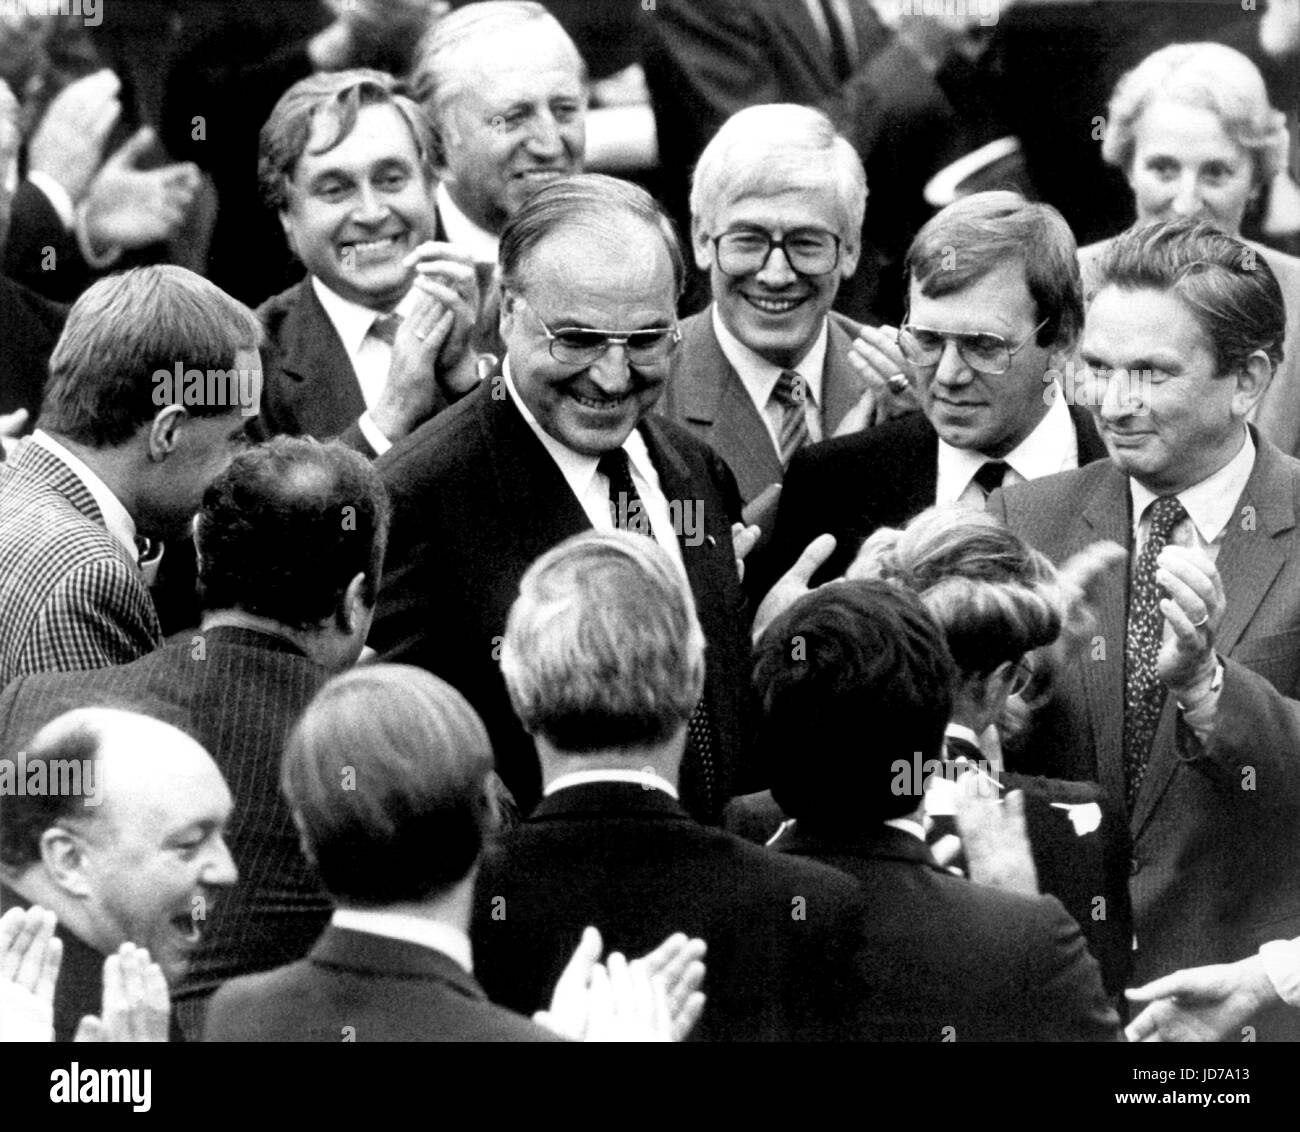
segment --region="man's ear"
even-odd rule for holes
[[[709,271],[713,265],[714,246],[701,217],[693,215],[691,221],[691,233],[692,245],[696,267],[703,271]]]
[[[851,241],[846,239],[843,244],[838,271],[842,280],[847,280],[856,272],[860,259],[861,251],[860,236],[854,235]]]
[[[291,816],[298,835],[299,845],[305,859],[314,867],[317,863],[307,835],[304,821],[296,808],[291,810]]]
[[[189,419],[189,414],[183,406],[173,404],[163,407],[155,416],[149,427],[148,444],[148,454],[151,462],[160,463],[173,453],[178,445],[184,422]]]
[[[288,209],[286,208],[280,210],[277,215],[283,231],[286,243],[289,249],[295,257],[299,256],[295,241],[293,225],[292,225]]]
[[[85,897],[90,894],[90,886],[85,869],[85,852],[83,839],[72,830],[59,826],[54,826],[43,832],[40,842],[41,859],[47,873],[60,888],[74,896]]]
[[[1233,396],[1232,407],[1234,415],[1244,419],[1264,395],[1273,377],[1273,366],[1264,350],[1256,350],[1237,369],[1234,376],[1237,386]]]
[[[358,573],[350,581],[342,597],[336,617],[339,628],[349,634],[353,633],[372,609],[364,600],[365,584],[365,573]]]

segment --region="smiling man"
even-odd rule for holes
[[[908,380],[923,411],[810,447],[793,460],[786,477],[770,550],[753,579],[762,588],[790,565],[815,536],[828,532],[836,536],[837,549],[816,580],[841,575],[866,537],[880,526],[901,526],[929,505],[955,503],[981,507],[988,492],[1005,483],[1019,483],[1076,467],[1106,455],[1086,410],[1066,403],[1055,377],[1067,371],[1083,322],[1083,300],[1075,242],[1061,215],[1053,208],[1001,191],[974,194],[944,209],[920,230],[907,254],[908,312],[903,328],[866,328],[858,342],[859,355],[879,382]]]
[[[748,650],[731,533],[741,505],[733,477],[719,457],[689,433],[649,412],[660,398],[678,336],[675,311],[684,264],[672,227],[650,197],[636,187],[602,176],[583,174],[541,188],[514,216],[501,239],[501,331],[507,347],[502,373],[384,456],[379,467],[393,502],[393,527],[371,644],[390,660],[423,666],[461,689],[488,725],[501,775],[525,811],[541,796],[536,750],[513,715],[498,666],[499,648],[519,580],[534,559],[568,536],[593,527],[638,529],[662,544],[689,579],[709,645],[709,677],[682,771],[682,801],[695,815],[715,820],[741,768],[741,704]]]
[[[1089,308],[1081,352],[1096,387],[1093,409],[1112,459],[994,495],[988,506],[1023,537],[1059,562],[1087,544],[1108,539],[1131,548],[1129,585],[1102,593],[1092,656],[1067,677],[1026,740],[1044,774],[1097,780],[1116,798],[1126,798],[1133,843],[1131,881],[1135,926],[1134,976],[1141,982],[1185,967],[1231,962],[1253,954],[1262,942],[1300,931],[1300,760],[1300,527],[1300,462],[1285,455],[1246,423],[1282,356],[1286,309],[1276,277],[1243,243],[1204,223],[1185,220],[1133,230],[1116,239],[1098,264],[1099,289]],[[1259,1038],[1296,1034],[1291,1030],[1258,1029]]]
[[[261,434],[335,436],[371,456],[380,453],[478,382],[469,339],[478,313],[478,288],[471,255],[436,239],[437,221],[433,206],[433,143],[423,114],[392,77],[377,71],[356,70],[317,75],[297,83],[282,96],[261,132],[258,173],[266,203],[278,212],[287,241],[308,272],[305,280],[263,304],[258,312],[267,332],[266,392]]]
[[[829,311],[840,286],[856,269],[867,187],[860,159],[823,113],[803,106],[775,104],[742,110],[728,120],[706,148],[695,171],[692,193],[692,240],[697,266],[709,272],[713,305],[682,323],[683,346],[676,354],[663,412],[710,443],[734,471],[746,504],[783,477],[785,466],[803,445],[865,423],[855,409],[867,391],[867,380],[850,365],[849,354],[857,325]]]
[[[72,760],[93,768],[80,793],[9,795],[0,800],[0,903],[5,908],[37,904],[56,913],[65,954],[55,993],[55,1041],[70,1041],[83,1014],[99,1014],[102,962],[126,941],[145,948],[172,985],[183,978],[201,938],[201,927],[217,890],[236,883],[237,870],[222,835],[232,807],[231,795],[210,755],[190,737],[166,723],[124,711],[98,708],[73,711],[54,719],[34,737],[26,752],[26,762]],[[85,784],[94,780],[96,799]]]

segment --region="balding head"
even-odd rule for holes
[[[195,740],[173,726],[138,714],[109,708],[83,708],[62,715],[45,726],[11,761],[13,772],[22,774],[27,793],[6,792],[0,804],[0,855],[8,882],[27,899],[53,909],[67,929],[104,955],[128,941],[147,948],[171,980],[183,973],[208,913],[208,888],[232,884],[238,874],[221,835],[232,808],[231,794],[211,757]]]

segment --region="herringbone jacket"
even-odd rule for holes
[[[158,646],[162,635],[153,602],[135,561],[109,532],[97,505],[83,482],[54,454],[28,439],[0,467],[0,688],[23,673],[100,668],[132,661]]]

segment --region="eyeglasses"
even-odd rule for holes
[[[1009,346],[1003,337],[990,333],[960,333],[937,330],[906,324],[899,328],[896,341],[905,359],[920,368],[937,365],[943,354],[948,339],[956,342],[959,356],[971,368],[982,373],[997,375],[1005,373],[1010,367],[1012,358],[1028,344],[1049,320],[1044,318],[1018,345]]]
[[[783,238],[777,239],[764,229],[746,229],[726,232],[713,238],[717,265],[724,274],[737,277],[757,273],[763,269],[774,249],[782,249],[792,270],[802,275],[822,275],[831,271],[839,264],[841,237],[822,229],[804,228],[787,232]]]
[[[626,348],[628,361],[636,365],[650,365],[665,361],[672,353],[682,338],[679,326],[637,330],[624,333],[588,328],[572,327],[552,328],[534,311],[534,315],[549,341],[549,352],[555,361],[568,365],[588,365],[601,358],[612,345],[622,345]]]

